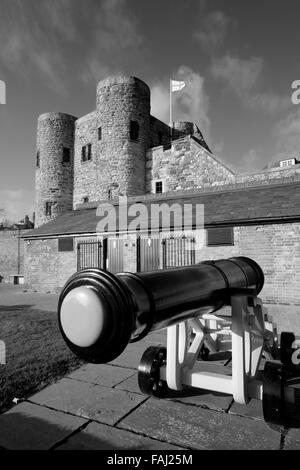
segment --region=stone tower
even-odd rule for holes
[[[118,185],[120,195],[133,195],[145,194],[145,159],[150,140],[150,89],[144,82],[135,77],[126,77],[122,76],[110,78],[99,83],[97,89],[97,100],[98,122],[103,128],[103,135],[104,153],[110,173],[110,180],[112,184]]]
[[[97,107],[95,111],[80,119],[76,122],[74,184],[74,206],[86,200],[92,201],[112,198],[122,195],[133,196],[145,193],[145,178],[146,152],[150,145],[150,89],[145,83],[136,77],[115,76],[99,82],[97,89]]]
[[[73,174],[74,130],[76,117],[61,113],[46,113],[38,117],[37,138],[36,175],[36,198],[35,205],[36,221],[35,226],[37,227],[54,219],[65,212],[72,210],[73,196]]]

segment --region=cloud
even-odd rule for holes
[[[222,79],[227,82],[228,85],[241,96],[252,89],[257,82],[262,72],[263,66],[263,59],[258,57],[253,57],[246,60],[237,58],[228,54],[220,58],[214,59],[211,68],[212,76],[216,79]]]
[[[300,150],[300,107],[297,110],[289,114],[283,119],[276,124],[273,133],[275,143],[276,151],[277,151],[276,160],[280,160],[280,157],[285,157],[290,155],[299,158]]]
[[[245,97],[245,103],[249,108],[262,110],[270,114],[283,111],[290,107],[290,97],[286,96],[279,96],[274,93],[270,92],[271,93],[263,93],[255,94],[251,96]]]
[[[96,57],[91,57],[88,61],[87,66],[83,68],[83,70],[80,75],[80,79],[81,78],[83,82],[88,83],[92,80],[96,82],[97,82],[115,73],[117,71],[112,68],[111,68],[107,65],[102,63],[100,60],[95,58]]]
[[[63,4],[56,1],[51,2],[51,17],[48,3],[43,0],[37,2],[31,3],[20,1],[10,2],[6,0],[2,0],[0,23],[0,41],[2,45],[0,49],[0,61],[3,66],[16,73],[29,79],[39,73],[50,88],[60,93],[65,93],[65,89],[62,74],[66,70],[65,63],[60,42],[62,31],[62,20],[55,22],[53,15],[60,16],[58,12],[62,10],[63,5],[66,12],[68,0],[62,0]],[[64,33],[65,38],[68,30],[68,19],[66,21]]]
[[[194,32],[194,37],[200,44],[204,51],[211,53],[215,52],[220,45],[222,45],[229,26],[232,20],[221,11],[213,11],[206,15],[201,22],[198,30]]]
[[[182,90],[172,94],[173,121],[190,121],[195,122],[203,133],[206,140],[209,140],[210,125],[209,110],[209,98],[205,89],[205,82],[203,76],[186,66],[182,65],[173,76],[175,79],[185,81],[186,87]],[[154,83],[151,87],[151,111],[153,115],[166,122],[169,122],[169,83],[167,81]]]
[[[250,149],[246,154],[242,156],[238,163],[236,165],[238,171],[241,172],[250,173],[248,172],[253,172],[262,168],[263,161],[263,157],[254,149]]]
[[[257,88],[262,80],[264,61],[262,57],[252,57],[248,59],[243,59],[227,54],[224,56],[213,60],[211,67],[211,73],[214,79],[223,80],[238,96],[241,100],[244,106],[251,109],[258,109],[270,113],[287,109],[290,104],[290,97],[280,96],[272,92],[258,92]]]
[[[56,0],[46,1],[42,0],[44,15],[47,19],[48,25],[52,28],[64,39],[69,42],[77,42],[78,38],[77,33],[78,33],[75,14],[78,4],[73,0]]]
[[[96,29],[95,34],[96,40],[100,43],[102,48],[112,52],[111,48],[120,48],[122,50],[132,47],[139,47],[142,42],[142,38],[137,29],[137,20],[134,15],[134,14],[129,11],[127,0],[104,0],[101,4],[96,19]]]
[[[92,80],[97,81],[110,74],[119,73],[123,73],[127,68],[131,58],[137,59],[141,53],[140,48],[143,42],[143,38],[138,29],[138,22],[136,16],[130,11],[127,0],[103,0],[94,13],[94,26],[90,40],[89,51],[85,59],[85,65],[84,70],[81,75],[82,80],[86,82]]]
[[[28,79],[38,76],[44,81],[48,87],[59,93],[67,93],[70,76],[70,70],[77,70],[75,76],[86,81],[91,78],[99,78],[103,69],[105,73],[122,72],[132,56],[141,53],[139,49],[143,41],[142,35],[138,31],[138,24],[137,19],[127,0],[103,0],[99,1],[91,0],[42,0],[36,1],[12,0],[1,0],[0,33],[0,65]]]
[[[4,217],[9,220],[13,222],[17,222],[22,219],[28,214],[31,219],[34,208],[33,197],[33,192],[20,189],[15,190],[0,190],[0,209],[4,209]],[[0,213],[0,221],[3,216]]]
[[[169,123],[170,105],[170,93],[168,85],[167,87],[166,82],[157,82],[151,86],[151,114],[163,121]]]

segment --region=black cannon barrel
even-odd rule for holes
[[[58,311],[59,326],[63,337],[69,347],[75,354],[89,362],[98,363],[108,362],[119,356],[129,342],[137,341],[151,331],[164,328],[201,314],[215,312],[229,303],[229,294],[231,288],[254,288],[258,294],[263,287],[264,277],[262,270],[256,262],[246,257],[238,257],[215,261],[205,261],[195,265],[144,273],[122,273],[115,275],[103,270],[92,268],[77,272],[66,283],[59,298]]]

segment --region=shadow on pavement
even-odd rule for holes
[[[18,406],[25,406],[25,412],[19,412],[14,409],[0,417],[0,450],[57,450],[61,449],[68,450],[141,450],[149,448],[155,449],[156,446],[168,448],[168,444],[163,444],[121,429],[114,428],[103,424],[92,422],[66,414],[61,413],[27,403]],[[50,420],[35,416],[30,416],[30,413],[35,414],[47,414]],[[52,421],[60,421],[56,424]],[[174,447],[169,444],[169,448]]]

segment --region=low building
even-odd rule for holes
[[[118,222],[121,208],[118,201],[101,201],[102,213],[108,204],[117,210],[117,231],[99,231],[99,221],[104,220],[97,215],[97,204],[84,205],[75,210],[56,219],[23,236],[25,243],[25,264],[24,269],[26,281],[38,290],[49,292],[59,291],[70,276],[79,269],[92,266],[107,269],[113,272],[128,271],[146,271],[195,263],[208,259],[216,259],[237,256],[247,256],[258,262],[265,274],[265,283],[261,296],[264,302],[270,306],[272,312],[287,329],[300,309],[300,186],[299,181],[291,181],[287,179],[246,187],[242,184],[237,184],[226,187],[217,186],[208,190],[196,191],[182,191],[157,195],[146,195],[128,199],[128,210],[134,215],[142,203],[150,215],[151,206],[166,204],[172,210],[172,205],[177,204],[182,208],[186,205],[204,205],[204,232],[197,226],[194,211],[191,229],[182,235],[173,232],[174,226],[169,227],[161,221],[146,232],[131,228],[134,217],[129,217],[127,226],[120,229]],[[203,244],[197,245],[200,236]]]
[[[16,284],[23,283],[24,279],[24,273],[23,269],[24,261],[24,245],[21,237],[34,227],[34,224],[26,214],[25,218],[18,223],[0,223],[0,282],[5,283],[12,283]]]

